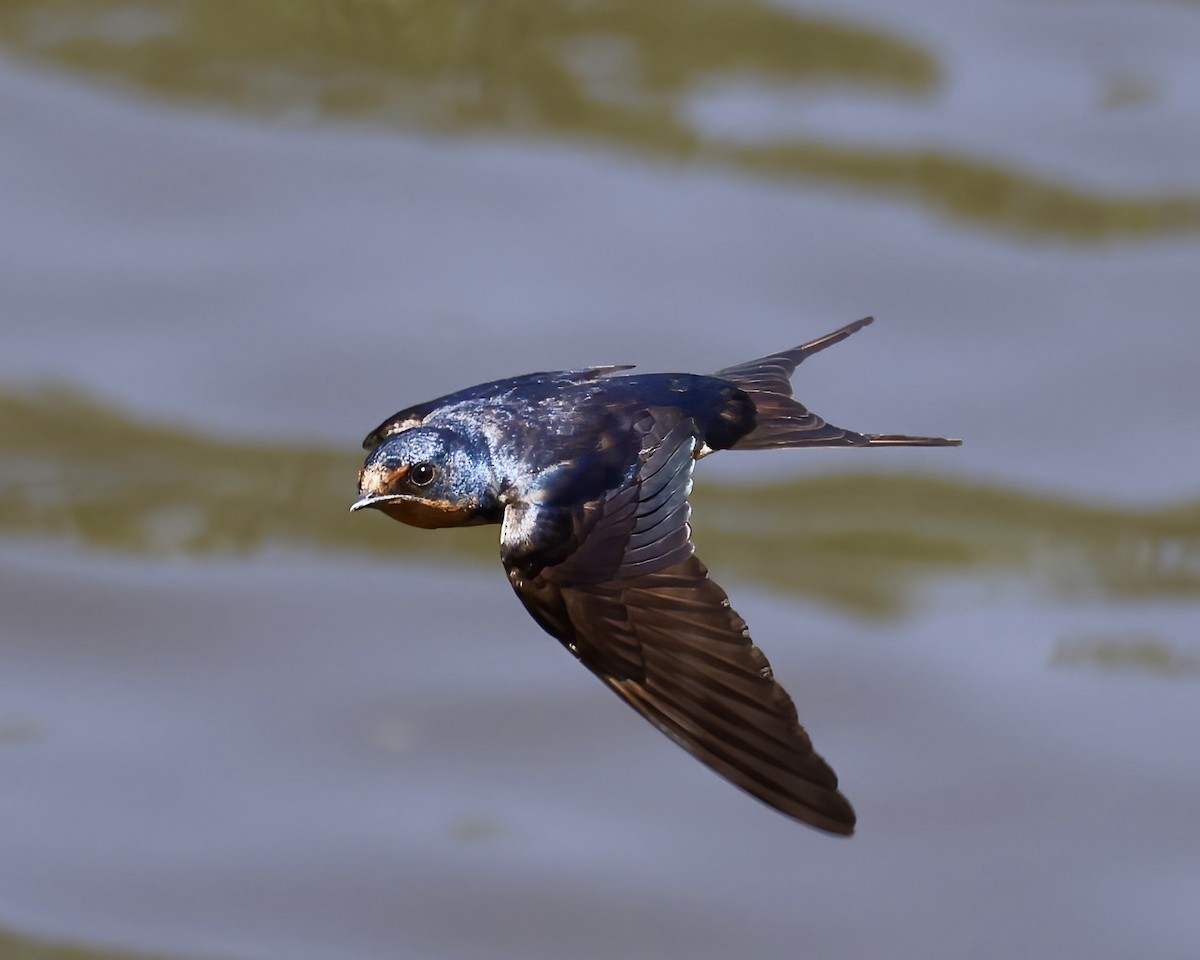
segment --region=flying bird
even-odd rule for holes
[[[831,425],[793,398],[790,379],[799,363],[873,322],[869,316],[801,346],[707,374],[617,374],[629,365],[530,374],[475,386],[398,412],[367,435],[355,509],[374,508],[401,522],[423,528],[499,523],[501,559],[513,589],[534,619],[630,706],[675,742],[729,781],[785,815],[834,834],[852,834],[856,819],[832,769],[815,751],[792,702],[729,600],[694,553],[688,520],[694,462],[716,451],[801,447],[952,446],[962,441],[943,438],[864,434]]]

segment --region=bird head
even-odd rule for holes
[[[359,474],[359,497],[351,507],[352,511],[368,507],[378,509],[394,519],[416,527],[433,528],[494,522],[500,507],[494,491],[486,445],[474,443],[450,430],[427,427],[414,427],[393,435],[372,450]]]

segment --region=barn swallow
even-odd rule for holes
[[[872,323],[870,316],[794,349],[719,370],[713,374],[616,374],[630,365],[531,374],[475,386],[395,413],[367,436],[355,510],[372,507],[401,522],[423,528],[499,523],[501,559],[516,594],[535,620],[637,712],[714,771],[776,810],[824,831],[852,834],[856,818],[830,766],[814,751],[791,700],[726,596],[694,553],[688,520],[694,462],[715,451],[818,446],[951,446],[962,441],[943,438],[863,434],[831,425],[792,398],[791,376],[802,361]]]

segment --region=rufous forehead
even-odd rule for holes
[[[397,467],[386,467],[380,464],[375,464],[362,467],[359,474],[359,493],[378,495],[388,493],[395,489],[395,486],[407,476],[409,469],[408,464]]]

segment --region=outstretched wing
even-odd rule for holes
[[[693,424],[674,411],[650,410],[636,427],[644,436],[640,464],[631,480],[602,499],[577,508],[510,505],[502,533],[502,555],[514,589],[533,617],[626,702],[685,749],[727,779],[779,811],[826,831],[851,834],[856,815],[837,789],[837,776],[814,750],[798,719],[792,699],[774,678],[768,660],[752,642],[745,624],[694,554],[690,538],[688,496],[696,446]]]

